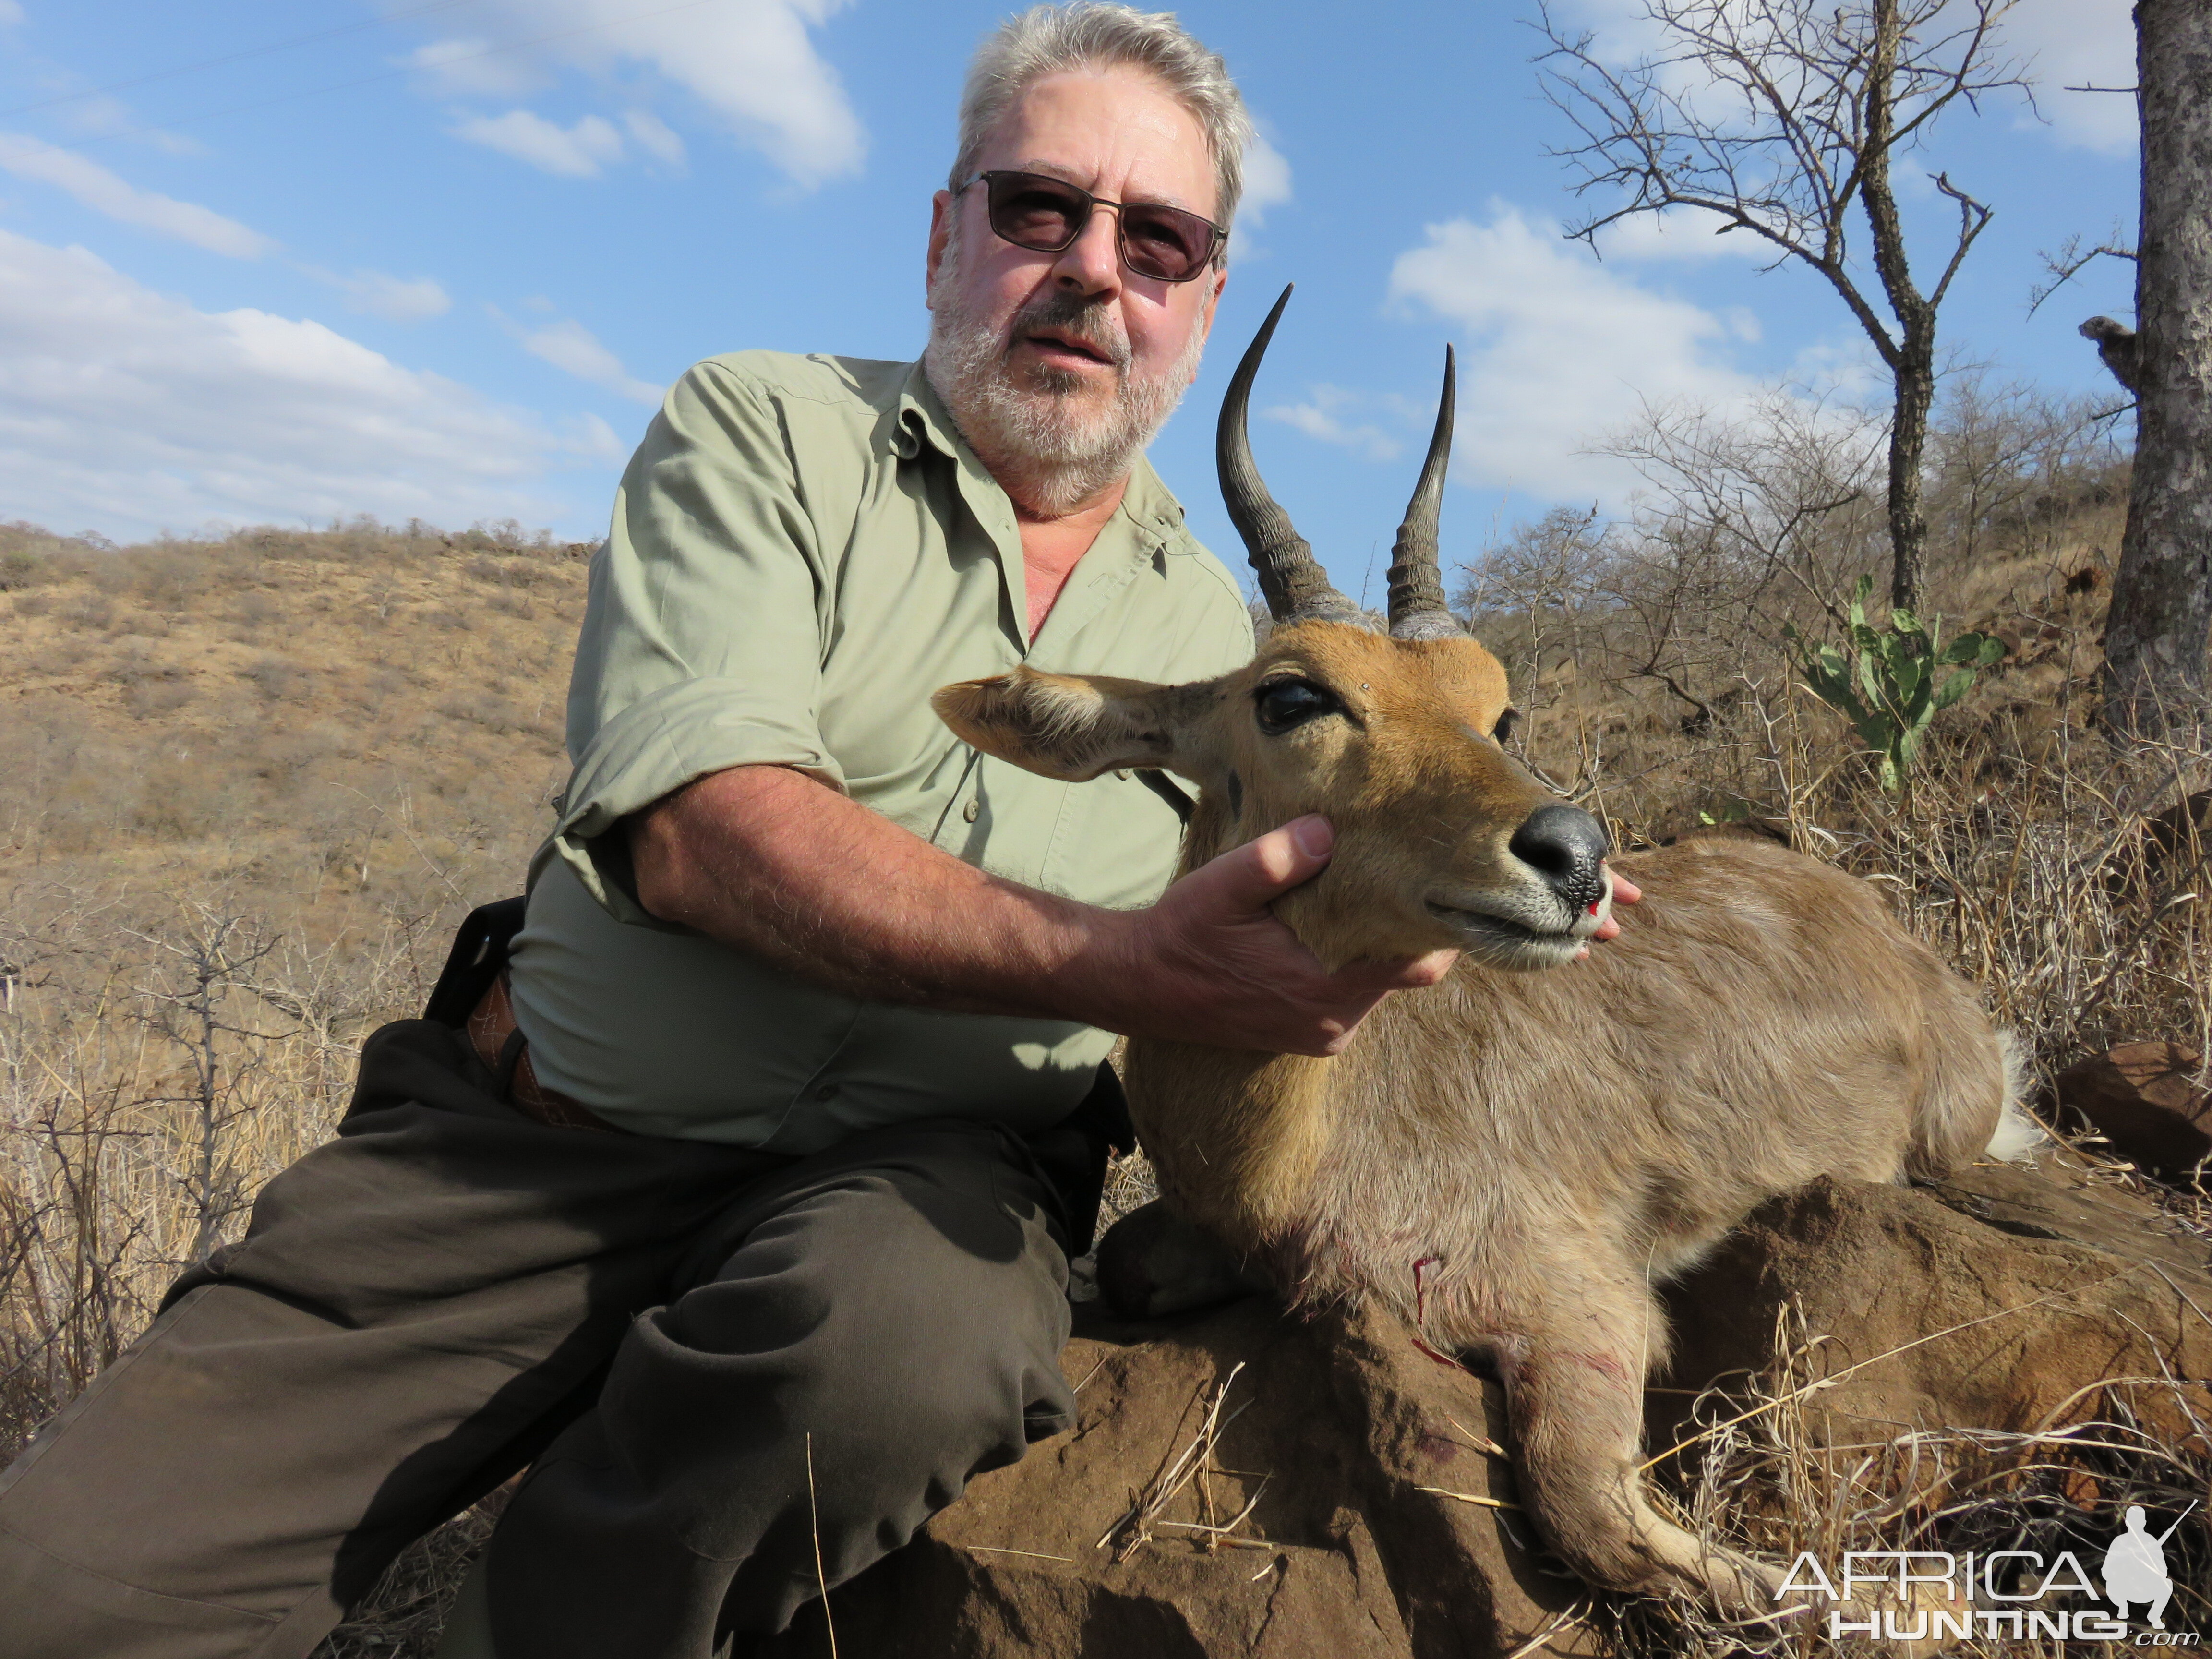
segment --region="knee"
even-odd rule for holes
[[[1028,1444],[1073,1425],[1076,1402],[1057,1368],[1057,1352],[1032,1348],[1000,1333],[997,1340],[962,1340],[970,1334],[933,1329],[921,1321],[897,1332],[875,1330],[865,1340],[836,1344],[800,1377],[793,1413],[811,1426],[817,1466],[829,1459],[862,1484],[893,1481],[930,1492],[933,1508],[950,1501],[969,1475],[1017,1462]]]

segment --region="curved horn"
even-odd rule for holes
[[[1273,617],[1279,623],[1318,617],[1357,621],[1358,610],[1334,589],[1326,573],[1262,482],[1250,451],[1247,426],[1249,394],[1259,365],[1292,290],[1287,285],[1239,363],[1223,400],[1217,429],[1217,467],[1226,508],[1244,544]]]
[[[1455,373],[1453,349],[1448,343],[1442,398],[1431,441],[1419,481],[1394,545],[1394,558],[1389,571],[1389,615],[1393,638],[1415,640],[1463,636],[1466,630],[1448,609],[1441,575],[1437,529],[1442,493],[1450,454],[1455,406]]]

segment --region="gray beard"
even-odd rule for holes
[[[1001,330],[969,314],[960,305],[955,281],[960,250],[957,234],[947,246],[933,295],[933,320],[924,367],[929,382],[978,459],[1032,511],[1049,517],[1073,512],[1121,480],[1176,409],[1195,374],[1203,345],[1203,333],[1194,326],[1184,351],[1164,372],[1148,377],[1132,374],[1129,348],[1103,304],[1052,289],[1029,303]],[[1106,408],[1092,413],[1075,403],[1087,387],[1079,374],[1047,366],[1020,384],[1007,365],[1012,339],[1042,328],[1067,328],[1109,352],[1117,377],[1116,396]]]

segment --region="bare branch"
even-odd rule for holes
[[[1941,173],[1933,177],[1939,191],[1960,204],[1961,221],[1959,240],[1952,255],[1927,301],[1931,308],[1939,307],[1950,284],[1973,242],[1992,216],[1992,210],[1951,184],[1948,173]]]
[[[2043,252],[2039,255],[2051,280],[2033,289],[2027,314],[2031,316],[2059,289],[2101,256],[2136,262],[2138,258],[2137,250],[2121,245],[2118,224],[2115,223],[2109,240],[2083,252],[2080,235],[2071,236],[2056,254]]]
[[[1686,210],[1714,216],[1722,232],[1743,231],[1821,275],[1865,333],[1896,382],[1888,513],[1897,567],[1892,592],[1903,604],[1916,592],[1925,529],[1918,505],[1917,469],[1935,381],[1936,313],[1993,210],[1940,173],[1936,187],[1959,205],[1960,226],[1926,292],[1917,280],[1892,177],[1897,158],[1921,143],[1946,111],[2001,92],[2027,95],[2023,66],[1999,49],[1998,27],[2014,0],[1640,0],[1640,14],[1658,45],[1630,62],[1611,58],[1591,31],[1565,29],[1547,8],[1535,23],[1547,46],[1537,60],[1544,95],[1570,122],[1576,141],[1552,152],[1577,173],[1576,193],[1613,198],[1567,230],[1595,248],[1599,232],[1632,216]],[[1863,215],[1866,252],[1853,252],[1854,214]]]

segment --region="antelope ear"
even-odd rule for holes
[[[1212,684],[1172,687],[1115,678],[1048,674],[1024,666],[1010,674],[948,685],[932,697],[933,709],[962,739],[981,750],[1042,775],[1068,781],[1085,781],[1116,768],[1165,768],[1184,771],[1184,738],[1195,714],[1212,702]]]

